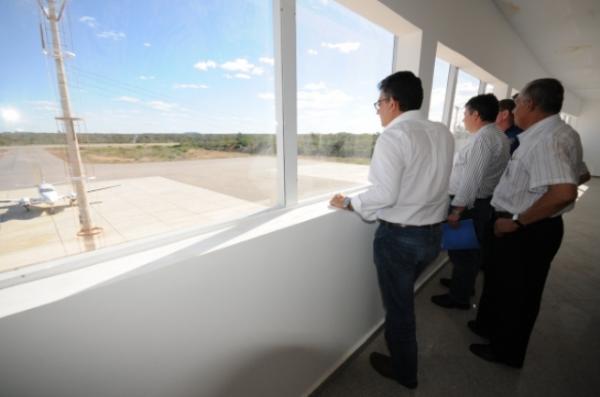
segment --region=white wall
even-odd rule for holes
[[[373,228],[349,213],[334,212],[303,223],[201,256],[195,256],[203,247],[188,247],[186,258],[166,265],[150,266],[150,270],[84,292],[55,303],[4,318],[0,322],[0,396],[296,396],[304,393],[380,323],[383,314],[371,254]]]
[[[385,5],[419,28],[427,32],[430,39],[435,40],[458,52],[481,68],[512,87],[520,89],[528,82],[537,78],[551,76],[536,59],[491,1],[455,0],[379,0]],[[565,94],[564,111],[578,116],[581,108],[581,99],[567,90]],[[468,67],[458,64],[456,65],[470,71]],[[364,7],[368,6],[369,1],[364,1]],[[477,77],[477,70],[472,71]]]
[[[581,135],[584,152],[584,159],[592,175],[596,176],[600,176],[600,101],[585,101],[581,112],[576,122],[576,128]]]

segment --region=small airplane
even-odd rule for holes
[[[39,197],[24,197],[17,199],[10,199],[0,200],[0,203],[9,203],[9,206],[15,205],[23,207],[29,212],[31,208],[48,209],[50,213],[54,213],[54,208],[58,206],[61,201],[67,201],[69,206],[73,206],[77,199],[76,194],[73,192],[62,195],[58,193],[53,184],[43,182],[37,185]],[[87,190],[88,193],[99,191],[116,187],[121,185],[113,185]]]

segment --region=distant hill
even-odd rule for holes
[[[90,133],[77,134],[80,145],[93,144],[135,144],[172,143],[187,148],[202,148],[208,150],[231,151],[253,154],[275,154],[276,138],[275,134],[204,134],[194,132],[172,133],[158,134],[154,133],[136,134]],[[379,134],[353,134],[341,132],[332,134],[298,134],[298,151],[299,155],[345,157],[370,158],[377,138]],[[0,146],[33,145],[65,145],[65,137],[63,133],[4,132],[3,132],[0,136]]]

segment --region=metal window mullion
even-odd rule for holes
[[[442,123],[449,127],[452,115],[452,111],[454,103],[455,92],[457,83],[458,72],[458,68],[454,65],[450,65],[447,84],[443,110]]]
[[[485,92],[486,87],[487,83],[481,80],[479,80],[478,95],[484,94]]]
[[[273,22],[275,69],[275,83],[277,162],[277,199],[279,207],[288,207],[297,203],[297,102],[296,49],[296,35],[295,0],[273,0]]]

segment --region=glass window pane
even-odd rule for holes
[[[393,35],[374,24],[333,1],[326,2],[305,0],[297,0],[297,44],[298,96],[298,144],[299,158],[298,167],[299,195],[300,199],[367,184],[368,165],[377,134],[381,129],[380,122],[372,104],[378,97],[377,83],[391,73],[393,49]]]
[[[456,141],[456,150],[460,149],[465,142],[469,135],[464,126],[463,120],[464,106],[469,99],[478,94],[479,84],[479,80],[473,76],[461,70],[460,69],[457,78],[457,82],[450,127],[451,130],[454,134]]]
[[[485,90],[483,91],[487,94],[488,93],[494,93],[494,89],[495,89],[494,85],[490,84],[491,83],[486,83]]]
[[[449,63],[439,58],[436,58],[434,72],[431,97],[429,113],[429,119],[433,121],[442,121],[444,106],[449,74],[450,67]]]
[[[0,35],[0,47],[9,54],[0,64],[0,75],[5,76],[0,94],[0,200],[12,200],[1,204],[0,259],[4,270],[180,229],[220,223],[270,208],[276,200],[276,169],[272,2],[250,0],[173,2],[166,0],[138,0],[68,1],[59,26],[66,56],[65,63],[71,105],[86,175],[95,178],[86,180],[92,223],[104,230],[93,237],[79,237],[81,211],[72,194],[73,161],[65,144],[65,124],[54,117],[62,116],[54,60],[41,53],[39,20],[45,20],[41,30],[46,54],[53,52],[50,23],[42,17],[36,0],[3,3],[0,25],[12,35]],[[43,199],[53,193],[57,200]],[[52,183],[42,191],[42,182]]]

